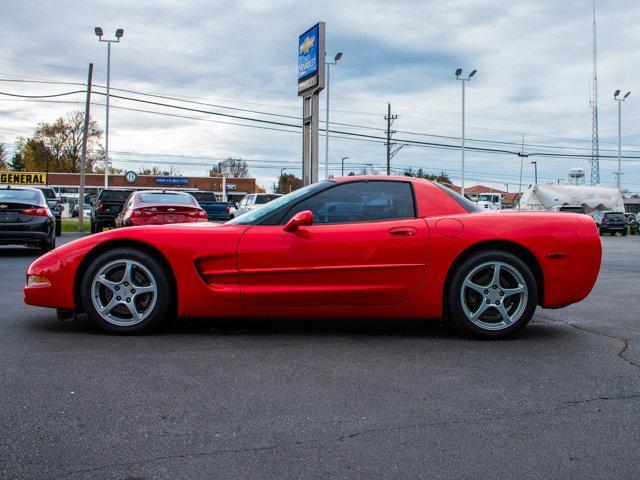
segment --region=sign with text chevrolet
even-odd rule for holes
[[[320,66],[319,44],[320,26],[321,25],[317,24],[300,36],[298,42],[298,80],[300,81],[318,73]]]
[[[35,173],[13,172],[0,172],[0,184],[14,184],[37,185],[46,185],[46,179],[47,175],[43,173]]]

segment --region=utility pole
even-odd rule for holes
[[[521,152],[517,153],[520,158],[520,171],[519,184],[518,193],[519,197],[518,202],[519,209],[521,209],[521,205],[522,189],[523,164],[523,161],[525,157],[529,157],[527,156],[529,155],[524,153],[524,143],[525,135],[523,132],[522,137],[522,141]]]
[[[596,185],[600,183],[599,158],[599,126],[598,103],[597,66],[597,47],[596,24],[596,0],[593,0],[593,25],[592,36],[593,48],[593,81],[591,102],[592,114],[592,137],[591,141],[590,180],[591,185]]]
[[[393,155],[391,150],[392,144],[391,140],[392,136],[395,131],[392,131],[391,128],[394,120],[397,119],[397,115],[391,115],[391,106],[388,102],[388,112],[384,119],[387,121],[386,140],[386,148],[387,170],[387,175],[391,175],[391,159]]]
[[[535,173],[535,184],[537,187],[538,183],[538,170],[537,161],[533,161],[530,163],[534,165]]]
[[[90,63],[88,72],[87,87],[84,122],[83,138],[80,171],[80,180],[78,200],[79,200],[78,221],[78,231],[82,233],[84,230],[84,201],[86,162],[88,135],[90,120],[90,112],[93,68],[93,63]]]

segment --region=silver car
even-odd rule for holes
[[[243,214],[261,207],[266,204],[273,200],[282,196],[282,194],[274,194],[259,193],[255,194],[249,194],[243,197],[241,201],[236,203],[236,211],[234,212],[234,216],[237,217]]]

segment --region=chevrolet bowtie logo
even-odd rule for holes
[[[0,204],[0,208],[3,209],[7,208],[7,205],[3,205],[5,204],[1,205]]]
[[[307,55],[309,52],[313,47],[315,43],[315,37],[313,36],[309,36],[311,37],[306,37],[302,44],[300,45],[299,49],[299,53]]]

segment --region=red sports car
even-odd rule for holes
[[[186,192],[152,191],[134,191],[126,200],[121,212],[117,215],[114,225],[118,228],[122,227],[179,223],[208,222],[207,213],[200,206],[193,196]]]
[[[486,213],[468,200],[438,184],[408,177],[347,177],[306,186],[222,225],[206,223],[136,227],[109,231],[73,241],[37,259],[28,269],[24,295],[27,304],[56,308],[61,315],[74,317],[76,312],[86,312],[88,318],[109,332],[128,333],[148,332],[173,317],[299,317],[431,319],[448,318],[464,332],[480,337],[506,337],[524,328],[538,306],[555,309],[586,298],[596,281],[601,261],[601,245],[595,222],[587,215],[513,211]]]

